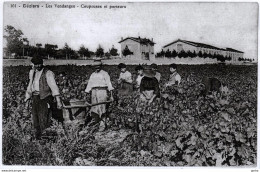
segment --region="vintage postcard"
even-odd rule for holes
[[[65,166],[74,167],[79,166],[87,168],[92,167],[162,167],[183,168],[187,167],[244,168],[257,169],[259,161],[257,151],[257,117],[258,23],[259,7],[257,2],[139,2],[43,1],[7,1],[3,3],[2,90],[2,167],[22,166],[29,167],[58,167]]]

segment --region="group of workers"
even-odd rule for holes
[[[31,60],[33,67],[29,73],[29,82],[25,96],[25,102],[28,108],[29,100],[32,100],[32,120],[35,131],[36,139],[40,139],[42,134],[43,130],[49,126],[51,117],[50,112],[52,109],[54,98],[58,109],[62,109],[62,101],[60,97],[60,92],[55,80],[55,74],[44,66],[42,58],[34,57]],[[126,64],[121,63],[117,66],[120,70],[120,75],[118,79],[118,97],[131,94],[131,92],[136,91],[140,93],[140,100],[149,104],[160,94],[159,87],[159,83],[162,75],[157,71],[157,65],[153,64],[145,68],[139,64],[135,69],[138,74],[134,80],[131,73],[126,68]],[[114,88],[112,85],[109,74],[102,69],[102,64],[101,60],[95,60],[94,64],[95,70],[89,78],[85,92],[91,94],[91,103],[93,104],[108,101],[108,100],[113,101],[114,99],[113,92]],[[177,68],[176,64],[170,64],[170,77],[166,85],[166,87],[173,85],[179,85],[181,81],[181,78],[176,69]],[[106,114],[106,104],[99,104],[91,107],[91,114],[98,116],[100,120],[100,125],[103,127],[102,115]]]

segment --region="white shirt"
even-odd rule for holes
[[[43,71],[43,69],[40,71],[35,70],[35,75],[33,80],[33,78],[34,70],[30,70],[29,77],[29,84],[27,88],[26,94],[26,98],[30,98],[33,91],[39,91],[39,81]],[[46,75],[46,79],[47,83],[50,88],[52,92],[52,95],[55,96],[59,95],[59,89],[57,85],[55,80],[55,76],[53,72],[49,70],[47,70]]]
[[[110,77],[106,71],[100,70],[101,71],[92,73],[89,79],[87,86],[85,90],[85,92],[89,93],[90,92],[92,88],[99,87],[107,87],[109,91],[113,90],[114,88],[112,86],[110,79]]]
[[[168,84],[169,86],[174,85],[175,85],[176,80],[177,81],[179,86],[180,82],[181,82],[181,76],[176,72],[175,71],[172,75],[171,73]]]
[[[132,83],[133,81],[132,80],[132,76],[130,72],[128,71],[124,72],[125,73],[122,72],[120,73],[119,80],[123,79],[124,80],[128,83]]]
[[[43,71],[43,68],[41,71],[35,70],[35,75],[32,85],[32,92],[37,91],[39,92],[39,81]]]
[[[141,81],[144,76],[145,75],[140,76],[142,75],[138,75],[136,81],[137,85],[136,83],[137,88],[139,88],[141,83]]]
[[[161,74],[158,72],[156,72],[155,77],[158,81],[159,82],[160,82]]]

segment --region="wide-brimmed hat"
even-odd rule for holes
[[[155,77],[156,72],[154,71],[150,68],[145,68],[144,71],[144,76],[151,78]]]
[[[34,65],[43,64],[43,59],[39,57],[33,57],[31,60],[31,61]]]
[[[141,70],[145,69],[140,65],[139,65],[135,67],[135,71]]]
[[[158,65],[154,63],[152,63],[151,66],[151,68],[158,69]]]
[[[126,65],[124,63],[120,63],[118,66],[119,69],[126,68]]]
[[[171,66],[169,67],[176,69],[177,67],[178,66],[174,63],[173,63],[169,65]]]

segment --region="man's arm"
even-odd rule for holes
[[[51,71],[47,71],[46,74],[46,79],[49,86],[52,92],[52,94],[56,99],[57,103],[57,107],[60,109],[62,106],[62,105],[60,97],[59,89],[57,85],[55,80],[55,76],[53,72]]]
[[[30,70],[29,75],[29,82],[25,95],[25,100],[23,101],[27,102],[31,97],[32,93],[31,89],[32,85],[32,82],[34,70]]]

